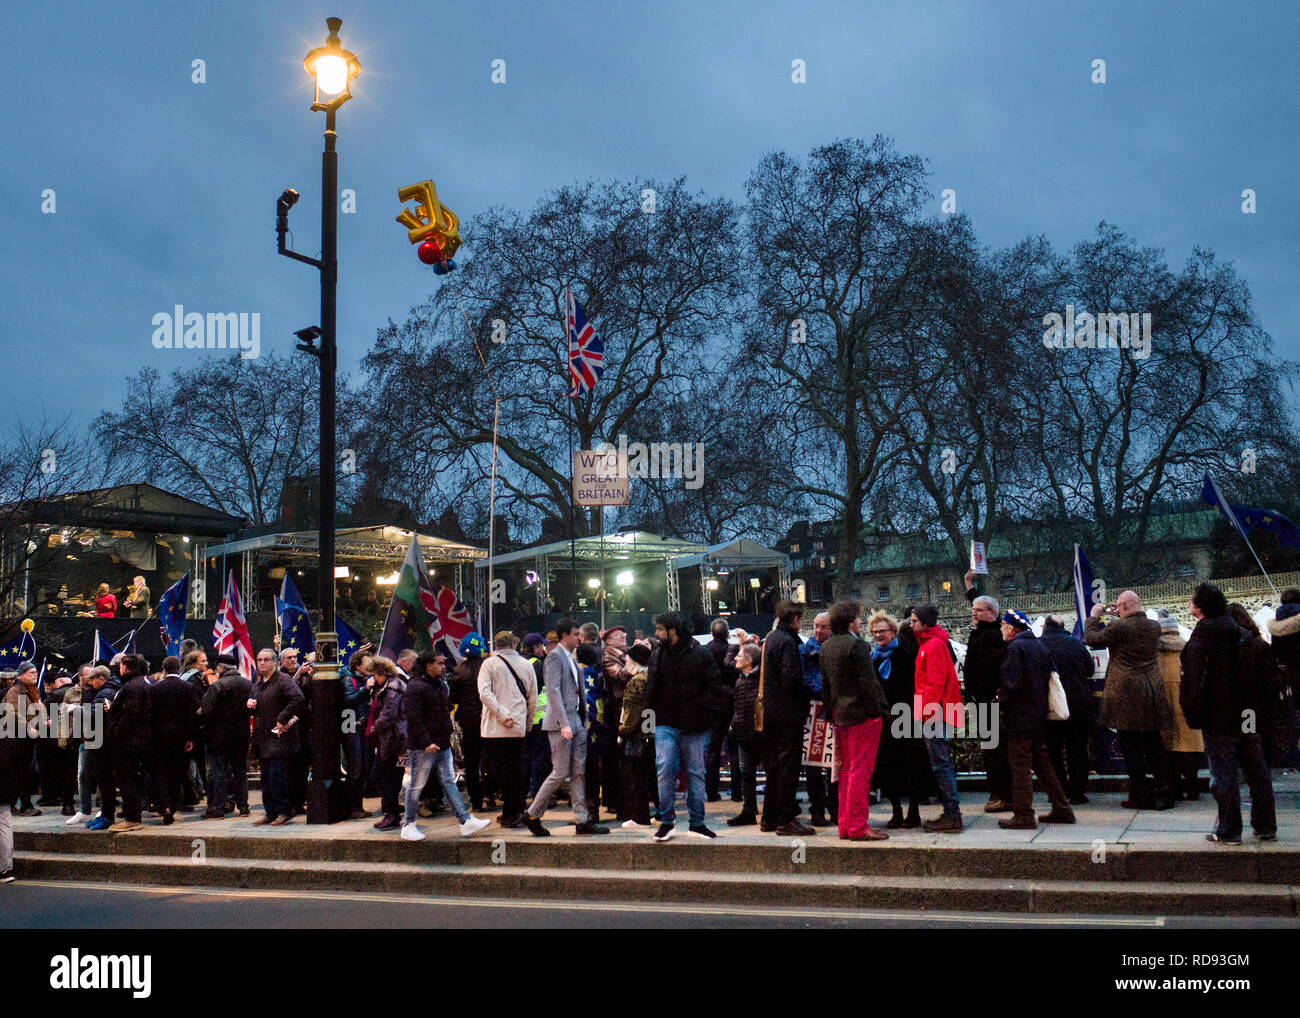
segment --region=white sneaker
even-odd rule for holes
[[[421,832],[415,823],[403,825],[400,832],[401,839],[411,841],[416,841],[425,840],[425,835]]]
[[[627,830],[646,830],[650,828],[651,824],[641,824],[634,820],[630,819],[625,821],[621,824],[621,828]]]
[[[79,811],[65,821],[65,826],[73,826],[80,823],[87,823],[91,818],[80,811]]]
[[[471,815],[465,822],[460,825],[460,834],[464,837],[469,837],[490,826],[491,821],[483,818],[476,818]]]

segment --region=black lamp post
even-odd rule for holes
[[[280,254],[316,267],[321,272],[320,325],[299,331],[300,348],[318,357],[320,367],[319,516],[318,602],[321,614],[320,630],[317,634],[317,656],[311,688],[312,724],[312,774],[308,792],[307,823],[329,823],[347,817],[346,797],[339,769],[341,687],[338,680],[337,635],[335,630],[336,398],[337,347],[336,342],[337,234],[338,181],[335,119],[337,109],[351,97],[350,82],[361,70],[355,55],[342,48],[338,33],[342,23],[340,18],[327,18],[329,33],[325,46],[310,51],[303,64],[315,83],[312,110],[326,112],[325,146],[322,162],[322,256],[317,260],[287,249],[288,212],[298,199],[297,191],[286,190],[277,201],[277,241]],[[319,337],[319,349],[312,341]]]

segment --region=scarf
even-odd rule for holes
[[[898,638],[894,637],[887,645],[874,645],[871,650],[872,659],[876,664],[879,675],[882,681],[889,681],[891,669],[891,655],[898,647]]]

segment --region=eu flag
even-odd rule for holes
[[[184,635],[190,586],[190,574],[188,570],[182,578],[170,587],[159,600],[158,609],[161,631],[161,639],[167,653],[174,653],[173,647],[178,646]]]
[[[33,660],[36,652],[35,640],[29,632],[21,632],[18,636],[4,644],[0,644],[0,668],[15,669],[24,660]]]
[[[304,607],[288,603],[279,597],[275,597],[275,610],[281,629],[282,648],[292,648],[298,651],[300,658],[315,650],[314,636],[308,615]]]
[[[339,659],[343,664],[347,664],[353,654],[361,648],[366,642],[363,636],[340,616],[336,616],[336,626],[338,641]]]
[[[1229,521],[1244,539],[1257,528],[1275,534],[1280,543],[1300,548],[1300,527],[1275,510],[1247,507],[1228,503],[1207,471],[1203,488],[1203,500],[1218,509]]]

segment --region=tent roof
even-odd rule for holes
[[[652,561],[671,560],[684,555],[702,553],[706,548],[701,544],[674,538],[669,538],[643,531],[631,531],[622,533],[590,536],[570,541],[564,540],[517,550],[478,561],[475,565],[478,569],[518,562],[532,562],[540,558],[556,558],[560,566],[572,553],[573,559],[588,563],[595,561]]]
[[[392,526],[340,527],[336,532],[336,555],[339,561],[401,562],[409,546],[412,531]],[[285,557],[316,558],[319,553],[318,531],[305,531],[269,533],[241,538],[234,537],[220,544],[207,546],[203,551],[206,556],[238,554],[247,551],[269,551]],[[455,562],[486,558],[486,552],[476,546],[444,539],[430,534],[418,533],[418,540],[425,562]]]
[[[684,556],[675,560],[674,567],[680,569],[704,564],[752,567],[790,565],[790,559],[786,553],[771,549],[743,537],[708,547],[700,553]]]

